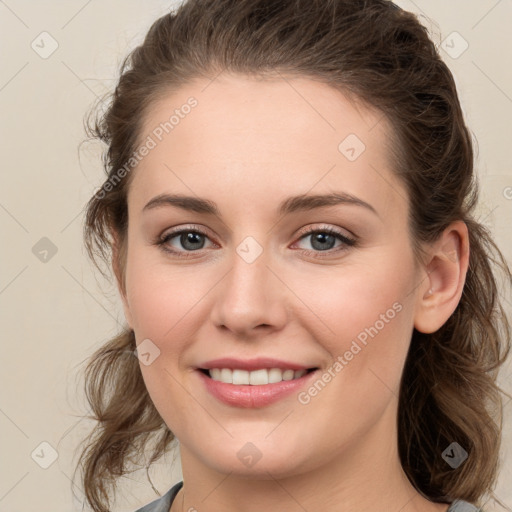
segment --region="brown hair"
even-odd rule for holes
[[[144,41],[123,62],[120,79],[107,110],[89,127],[90,134],[108,144],[104,163],[110,187],[103,186],[88,202],[84,230],[87,252],[104,274],[100,261],[109,266],[115,234],[119,242],[118,258],[111,261],[118,282],[123,289],[127,222],[127,193],[132,173],[119,173],[140,143],[142,122],[150,104],[160,97],[200,76],[214,77],[222,71],[266,77],[278,73],[313,78],[358,98],[382,112],[393,128],[397,140],[395,170],[406,187],[410,201],[410,232],[416,255],[421,262],[421,243],[434,241],[453,220],[463,220],[469,228],[470,261],[461,300],[452,316],[438,331],[427,335],[414,330],[401,382],[398,415],[398,443],[402,467],[415,488],[434,502],[449,502],[461,498],[476,503],[496,485],[502,425],[502,400],[496,380],[498,370],[510,351],[510,327],[499,296],[497,270],[501,268],[507,284],[512,282],[510,269],[486,228],[472,217],[479,193],[473,170],[472,140],[464,121],[452,74],[440,57],[426,30],[415,16],[384,0],[188,0],[175,11],[163,16],[152,25]],[[155,441],[147,467],[165,453],[174,437],[155,408],[145,387],[137,358],[131,355],[136,346],[133,330],[125,329],[93,355],[86,369],[86,392],[96,423],[79,460],[86,497],[95,512],[106,512],[117,479],[139,463],[150,440]],[[470,454],[466,462],[454,470],[442,459],[442,451],[455,440]]]

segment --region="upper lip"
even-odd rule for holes
[[[250,371],[261,369],[265,369],[278,368],[284,370],[288,369],[299,370],[314,368],[314,366],[308,366],[297,363],[270,358],[263,357],[245,360],[227,357],[208,361],[198,366],[199,369],[227,368],[232,369],[240,369]]]

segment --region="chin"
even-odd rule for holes
[[[201,451],[200,456],[202,463],[214,470],[224,474],[232,474],[242,478],[254,478],[264,480],[271,480],[275,478],[285,478],[305,472],[312,468],[307,467],[311,462],[307,454],[303,452],[300,461],[296,456],[301,450],[299,446],[279,447],[272,443],[243,441],[239,442],[233,439],[231,443],[219,444],[219,448],[211,451],[211,445]]]

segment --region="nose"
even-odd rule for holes
[[[287,320],[287,309],[288,289],[272,267],[272,258],[266,256],[268,252],[264,251],[255,261],[248,262],[237,253],[233,254],[233,264],[231,270],[226,274],[215,288],[216,292],[211,313],[211,320],[217,328],[230,331],[236,338],[253,338],[264,333],[269,333],[282,329]]]

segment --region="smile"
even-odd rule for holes
[[[297,394],[306,387],[316,378],[319,368],[303,369],[296,370],[275,368],[248,370],[224,368],[199,369],[195,372],[203,383],[204,388],[210,396],[228,406],[239,408],[261,408],[269,406],[293,394]]]
[[[299,370],[274,368],[266,369],[265,368],[249,371],[241,369],[219,368],[213,368],[209,370],[202,370],[213,380],[228,384],[239,385],[247,385],[258,386],[299,379],[307,373],[315,369],[303,369]]]

